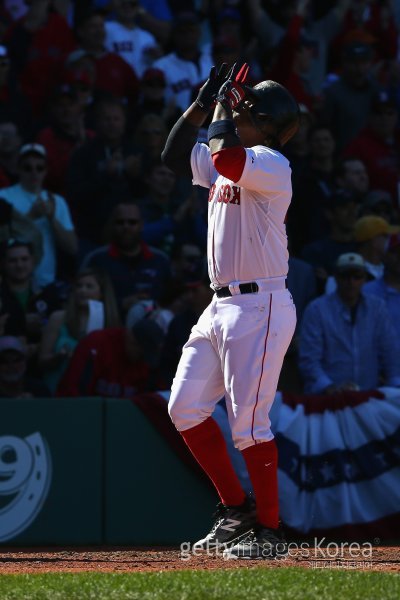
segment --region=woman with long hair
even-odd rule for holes
[[[40,346],[38,361],[38,365],[42,372],[44,379],[50,390],[54,392],[60,379],[77,344],[82,338],[93,330],[120,326],[120,320],[116,300],[111,283],[107,274],[101,271],[91,268],[85,268],[78,273],[73,284],[64,310],[56,311],[51,314],[48,322],[44,329]]]

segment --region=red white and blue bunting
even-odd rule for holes
[[[382,388],[372,392],[346,392],[332,396],[298,396],[277,394],[270,416],[279,451],[279,489],[281,517],[287,528],[299,534],[340,536],[388,539],[398,536],[400,529],[400,389]]]

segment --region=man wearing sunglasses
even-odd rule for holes
[[[166,254],[156,248],[148,246],[142,239],[143,222],[139,206],[128,199],[118,203],[111,212],[106,229],[108,244],[100,247],[85,256],[82,267],[95,267],[108,273],[111,279],[121,314],[124,318],[130,307],[141,300],[158,300],[161,293],[171,276],[169,260]]]
[[[337,287],[335,292],[320,297],[310,303],[306,309],[303,317],[299,341],[299,368],[304,381],[304,393],[329,394],[345,390],[371,390],[383,385],[396,387],[400,385],[399,345],[384,301],[372,295],[364,295],[362,288],[367,278],[367,271],[365,262],[361,255],[354,253],[341,254],[336,263],[335,276]]]
[[[27,216],[31,219],[42,234],[43,242],[43,256],[34,273],[34,281],[37,286],[43,287],[51,283],[56,279],[58,251],[62,251],[65,255],[74,256],[77,252],[77,240],[69,209],[63,198],[44,189],[43,185],[47,170],[47,156],[45,148],[39,144],[26,144],[19,150],[18,171],[19,183],[2,190],[1,197],[22,214]]]

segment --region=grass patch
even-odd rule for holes
[[[0,600],[211,600],[248,600],[252,598],[259,600],[322,600],[336,600],[343,598],[366,600],[397,600],[400,596],[400,575],[387,573],[334,570],[308,570],[294,567],[276,569],[252,568],[212,571],[189,571],[115,574],[111,573],[70,573],[26,575],[0,575]]]

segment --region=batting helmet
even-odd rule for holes
[[[285,87],[275,81],[267,80],[259,83],[253,87],[246,87],[247,97],[250,101],[251,105],[250,110],[255,124],[258,128],[266,123],[270,125],[270,134],[274,141],[280,146],[285,145],[296,132],[299,126],[299,108],[297,102]]]

